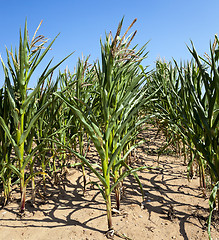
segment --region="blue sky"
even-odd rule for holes
[[[190,40],[193,41],[200,56],[209,51],[209,43],[219,31],[219,13],[218,15],[219,4],[219,0],[186,0],[182,1],[172,0],[167,1],[157,0],[150,1],[136,0],[87,1],[71,0],[54,1],[46,0],[42,1],[20,0],[0,0],[0,54],[6,63],[5,46],[9,48],[18,46],[19,36],[19,29],[24,27],[25,20],[27,17],[29,36],[32,37],[40,21],[44,21],[38,33],[47,37],[52,40],[59,32],[60,34],[46,59],[42,63],[30,83],[32,86],[36,83],[36,79],[50,58],[54,57],[53,63],[55,64],[71,52],[76,51],[60,68],[62,72],[68,64],[69,69],[73,72],[77,59],[83,54],[84,56],[91,55],[90,60],[91,63],[100,56],[100,37],[104,38],[106,32],[112,31],[114,36],[119,22],[124,15],[124,23],[123,30],[125,31],[134,18],[138,18],[132,30],[138,30],[134,43],[141,46],[150,40],[147,48],[149,54],[145,64],[154,67],[154,63],[158,57],[164,58],[167,60],[176,59],[177,61],[190,59],[191,56],[187,49],[186,44],[190,45]],[[0,85],[2,85],[4,78],[1,66],[0,69]]]

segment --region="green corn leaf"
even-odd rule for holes
[[[117,145],[117,147],[110,160],[108,166],[107,170],[107,174],[109,174],[110,171],[115,160],[118,155],[119,151],[120,153],[122,149],[123,149],[125,145],[128,141],[128,140],[132,134],[134,130],[136,130],[137,127],[141,125],[142,125],[142,123],[146,120],[145,119],[141,120],[136,123],[130,128],[122,139],[120,139],[120,141]]]
[[[1,59],[4,71],[5,77],[6,86],[6,90],[8,94],[9,103],[11,108],[15,126],[17,126],[18,122],[18,109],[16,107],[15,97],[13,88],[12,88],[8,74],[8,71],[2,59]]]
[[[27,37],[28,39],[27,34],[27,19],[25,22],[24,38],[23,44],[24,54],[24,65],[27,73],[29,70],[29,62],[28,55],[28,51],[29,45],[28,47],[28,42]]]
[[[22,41],[21,31],[20,29],[20,37],[19,54],[19,69],[18,82],[21,92],[22,99],[26,98],[25,97],[25,89],[24,87],[26,83],[25,81],[24,74],[24,64],[25,52],[24,47],[22,43],[23,39]]]
[[[15,71],[13,70],[10,60],[9,56],[9,52],[7,48],[6,47],[7,59],[7,64],[10,72],[13,79],[14,83],[16,82],[16,76],[18,73],[18,69],[15,69]],[[13,64],[15,65],[16,64],[14,58],[12,58]]]
[[[20,173],[19,169],[18,169],[12,164],[8,164],[7,167],[11,169],[20,179],[22,178],[22,174]]]
[[[50,100],[48,100],[46,104],[43,106],[41,108],[34,116],[31,120],[29,124],[28,123],[28,128],[23,132],[20,138],[18,146],[19,144],[19,147],[22,143],[23,144],[32,128],[34,127],[36,122],[43,113],[47,107],[51,104],[52,100],[51,98]]]
[[[93,142],[98,152],[99,153],[102,160],[105,159],[105,153],[103,148],[102,137],[100,134],[100,133],[95,132],[93,128],[88,122],[83,114],[80,109],[77,109],[77,107],[73,106],[64,96],[57,93],[54,94],[59,97],[61,99],[71,108],[74,113],[78,118],[78,119],[83,125],[86,129],[92,139]]]
[[[125,178],[131,174],[135,173],[135,172],[143,170],[149,168],[146,166],[141,166],[143,167],[139,167],[134,169],[130,168],[130,169],[122,173],[124,174],[120,175],[120,176],[116,182],[112,185],[110,189],[110,193],[112,193],[112,192],[119,183]]]
[[[0,124],[1,126],[4,130],[7,136],[11,143],[14,148],[16,155],[18,158],[19,159],[21,159],[21,156],[20,151],[18,146],[14,140],[12,135],[11,135],[10,131],[7,126],[3,118],[0,116]]]
[[[32,156],[37,156],[37,154],[41,154],[43,152],[48,150],[48,151],[51,149],[46,149],[41,147],[45,146],[45,142],[49,140],[47,139],[43,139],[42,142],[32,149],[30,153],[28,153],[28,154],[25,158],[23,162],[22,166],[20,170],[22,171],[23,169],[24,171],[27,165],[31,160],[34,157]]]
[[[131,146],[128,150],[124,155],[122,158],[123,159],[118,160],[114,167],[115,171],[117,171],[120,167],[126,160],[126,159],[131,152],[138,147],[144,143],[145,143],[146,140],[141,140],[143,141],[140,141],[137,143]]]

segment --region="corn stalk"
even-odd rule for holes
[[[145,57],[144,53],[145,46],[139,50],[128,48],[135,34],[135,33],[128,38],[125,37],[131,25],[123,36],[119,37],[122,25],[122,21],[120,22],[116,35],[113,39],[111,33],[107,36],[104,45],[101,41],[101,47],[102,61],[95,64],[95,72],[98,83],[95,92],[90,92],[86,93],[93,99],[88,99],[82,104],[86,107],[82,110],[79,104],[82,101],[73,97],[66,91],[55,94],[67,104],[78,119],[91,139],[100,157],[101,163],[97,170],[88,159],[79,153],[71,150],[98,178],[101,184],[97,184],[105,200],[107,213],[108,231],[113,230],[111,204],[111,194],[125,177],[137,171],[145,168],[145,166],[135,169],[128,167],[125,161],[127,155],[123,156],[121,154],[127,143],[133,139],[133,134],[137,128],[147,120],[139,116],[133,124],[132,117],[137,115],[139,111],[149,99],[145,85],[146,80],[145,75],[139,67],[141,62]],[[119,176],[121,166],[125,166],[125,171]],[[113,175],[113,183],[110,176]],[[92,106],[88,104],[92,102]],[[73,90],[69,89],[70,93]]]
[[[37,121],[45,110],[51,103],[51,99],[38,110],[30,108],[35,100],[35,97],[45,79],[62,63],[65,59],[53,67],[49,69],[51,61],[48,64],[40,77],[36,87],[29,93],[28,84],[35,70],[48,52],[56,38],[44,50],[42,54],[40,54],[47,41],[43,36],[36,37],[36,34],[41,24],[41,22],[37,29],[31,42],[28,41],[27,22],[25,22],[24,36],[22,39],[21,30],[20,31],[19,51],[7,51],[7,61],[8,69],[5,65],[2,59],[1,60],[5,76],[5,82],[7,93],[9,97],[9,110],[13,119],[12,124],[15,130],[15,134],[12,134],[8,125],[4,118],[0,116],[0,125],[4,131],[13,147],[17,160],[17,164],[9,164],[8,167],[19,177],[20,181],[21,202],[20,211],[24,212],[25,208],[26,188],[27,184],[34,175],[43,173],[39,172],[33,173],[28,177],[25,173],[25,167],[31,162],[34,155],[39,148],[39,146],[25,152],[25,146],[27,139],[31,142],[30,135],[33,137],[32,131],[35,127]],[[30,115],[29,111],[34,111],[32,118],[28,118]]]

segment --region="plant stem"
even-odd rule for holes
[[[109,147],[108,144],[109,144],[108,141],[106,141],[105,150],[106,157],[105,158],[102,162],[103,175],[106,182],[105,193],[106,202],[107,214],[108,228],[110,231],[113,227],[112,226],[112,218],[111,203],[110,186],[110,175],[109,171],[107,174],[108,162],[108,153],[109,155],[108,148]],[[108,125],[107,126],[108,128]]]
[[[21,186],[21,204],[20,211],[22,214],[25,210],[25,204],[26,190],[26,186],[22,185]],[[23,182],[22,183],[23,185]]]
[[[114,229],[113,228],[112,222],[112,218],[111,203],[111,197],[109,192],[109,188],[107,188],[105,189],[106,199],[107,214],[108,228],[110,230]]]

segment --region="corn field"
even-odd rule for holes
[[[9,203],[15,188],[20,190],[20,214],[25,214],[25,207],[27,187],[31,187],[31,203],[35,204],[36,187],[40,184],[46,197],[47,188],[46,183],[47,179],[53,179],[55,184],[68,168],[75,168],[81,171],[83,182],[83,195],[89,185],[93,186],[101,193],[105,203],[106,213],[106,236],[111,239],[117,233],[114,229],[112,217],[112,197],[115,198],[116,208],[119,212],[122,202],[121,197],[124,179],[132,174],[142,193],[142,202],[144,198],[144,190],[137,172],[150,168],[146,164],[139,167],[133,167],[132,163],[134,150],[144,143],[144,139],[139,139],[138,135],[146,124],[152,123],[158,127],[158,131],[163,133],[166,139],[166,144],[158,151],[158,156],[171,145],[176,153],[183,156],[183,164],[187,164],[188,179],[194,174],[194,164],[198,164],[198,172],[200,180],[200,186],[204,195],[209,197],[208,235],[211,240],[211,222],[213,213],[219,212],[219,53],[219,40],[216,35],[214,41],[210,46],[210,54],[203,57],[199,56],[192,42],[188,50],[191,54],[191,61],[186,63],[168,62],[157,60],[155,69],[151,71],[143,65],[147,58],[147,43],[141,47],[137,45],[132,48],[132,43],[137,31],[129,33],[136,20],[136,18],[122,35],[123,20],[120,22],[115,37],[111,32],[100,41],[101,59],[89,64],[89,57],[79,58],[73,73],[68,69],[54,77],[53,73],[71,54],[52,67],[52,60],[45,66],[34,88],[29,86],[30,79],[50,49],[56,38],[51,43],[47,43],[47,38],[41,35],[37,36],[41,22],[31,40],[28,34],[26,22],[24,32],[20,31],[18,50],[13,51],[6,48],[7,58],[1,60],[4,76],[0,76],[1,81],[0,96],[0,189],[2,193],[0,201],[3,208]],[[87,156],[92,145],[99,157],[99,161],[91,161]],[[96,177],[96,181],[89,181],[87,177],[88,173],[93,173]]]

